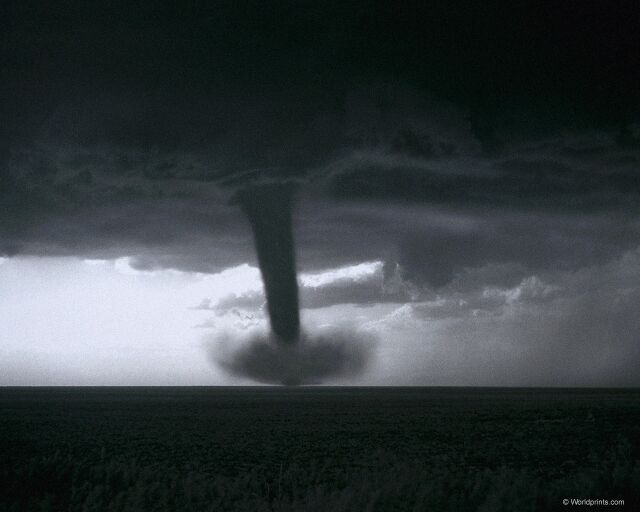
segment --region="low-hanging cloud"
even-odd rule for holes
[[[345,267],[318,274],[325,278],[326,282],[312,283],[314,274],[302,274],[299,279],[300,291],[300,304],[302,309],[317,309],[346,304],[356,304],[364,306],[385,303],[403,303],[413,301],[417,295],[417,291],[401,279],[399,266],[386,262],[366,262],[361,265],[369,268],[364,273],[358,274],[354,273],[358,266]],[[217,317],[238,309],[253,312],[262,311],[267,301],[263,290],[249,290],[243,293],[230,293],[214,301],[205,298],[194,309],[214,311]],[[335,275],[341,270],[353,273],[339,276]]]
[[[226,372],[232,376],[267,384],[299,385],[318,384],[356,378],[364,373],[373,357],[377,339],[371,335],[345,328],[333,328],[310,334],[303,334],[297,344],[285,345],[275,340],[273,335],[255,331],[246,337],[227,335],[210,340],[209,351],[211,360]]]
[[[420,303],[406,304],[375,320],[366,327],[377,330],[381,339],[393,340],[393,344],[380,346],[380,360],[394,356],[394,364],[379,377],[384,384],[515,386],[638,386],[637,368],[640,363],[640,321],[637,314],[637,304],[640,299],[640,252],[635,250],[603,265],[596,265],[576,271],[565,272],[552,276],[529,276],[513,287],[464,285],[458,282],[457,291],[448,290],[438,297]]]

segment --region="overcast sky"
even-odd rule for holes
[[[513,2],[491,6],[453,2],[429,6],[403,2],[250,2],[241,8],[224,1],[197,9],[161,2],[100,6],[81,3],[6,2],[2,8],[0,119],[0,385],[248,384],[256,376],[224,358],[266,333],[279,314],[288,320],[295,297],[286,285],[286,269],[297,271],[302,337],[339,336],[329,352],[309,352],[301,360],[344,355],[358,370],[331,373],[324,383],[402,385],[640,386],[640,136],[640,13],[635,2],[614,2],[565,2],[528,8]],[[288,214],[292,220],[295,269],[287,258]],[[365,347],[366,358],[353,358],[347,347]],[[265,274],[273,277],[268,301],[262,284]]]

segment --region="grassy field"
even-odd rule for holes
[[[510,511],[563,510],[562,499],[623,499],[625,504],[608,510],[640,510],[640,390],[580,390],[463,388],[0,388],[0,511],[38,510],[104,511],[426,511]]]

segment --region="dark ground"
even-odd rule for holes
[[[0,510],[138,510],[339,511],[557,510],[565,498],[624,499],[625,504],[608,510],[640,510],[640,390],[501,389],[494,388],[245,388],[0,388]]]

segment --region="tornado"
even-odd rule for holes
[[[229,375],[266,384],[293,385],[321,384],[328,379],[336,380],[355,377],[363,373],[367,366],[376,342],[373,336],[348,328],[317,329],[314,333],[301,332],[299,308],[298,289],[292,222],[294,186],[290,184],[263,184],[245,187],[236,194],[235,199],[248,219],[252,229],[258,261],[263,281],[271,329],[270,334],[255,330],[244,335],[216,333],[210,341],[210,358]]]
[[[257,256],[264,286],[271,329],[275,339],[282,344],[291,345],[296,343],[300,336],[300,322],[298,292],[292,222],[292,214],[294,187],[290,184],[264,184],[243,189],[236,196],[238,202],[249,221],[252,229]]]

